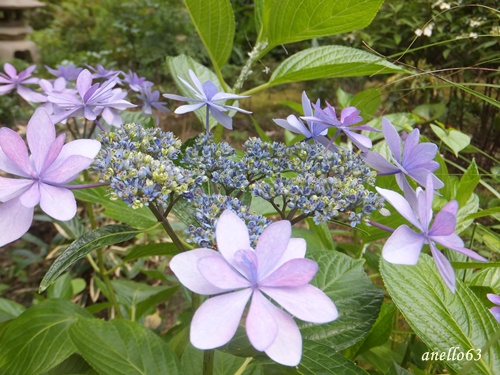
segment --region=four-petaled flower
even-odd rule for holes
[[[282,119],[274,119],[273,121],[280,126],[290,131],[304,135],[307,141],[311,139],[327,147],[330,142],[326,136],[328,132],[328,126],[324,124],[315,122],[310,120],[306,120],[306,125],[294,115],[289,115],[286,120]],[[304,115],[304,118],[309,118],[313,116],[311,103],[305,91],[302,93],[302,103]],[[320,103],[319,98],[315,106],[319,106]]]
[[[427,178],[431,176],[434,188],[439,189],[445,185],[432,173],[439,167],[439,163],[433,160],[437,152],[437,145],[429,142],[419,143],[420,134],[418,129],[414,129],[407,137],[403,144],[399,134],[389,120],[383,117],[382,124],[383,133],[391,154],[392,163],[387,160],[377,152],[371,151],[364,153],[364,159],[366,164],[378,171],[380,175],[384,175],[395,174],[398,185],[405,192],[411,188],[405,176],[409,176],[419,184],[425,187]]]
[[[197,249],[176,255],[171,261],[170,267],[182,284],[195,293],[206,295],[217,295],[206,300],[196,312],[191,323],[191,344],[200,349],[211,349],[226,344],[234,335],[242,317],[247,301],[252,298],[245,323],[247,334],[252,345],[259,351],[265,351],[268,356],[280,364],[295,366],[300,362],[302,347],[301,334],[294,320],[264,296],[268,296],[291,314],[302,320],[315,323],[325,323],[335,320],[339,315],[333,302],[320,290],[309,283],[319,268],[314,261],[305,259],[306,244],[303,239],[290,238],[291,226],[289,221],[280,221],[272,224],[265,229],[258,241],[255,250],[251,248],[248,231],[244,223],[235,213],[225,210],[216,224],[216,239],[218,251],[205,248]]]
[[[75,81],[82,70],[82,68],[78,67],[71,63],[72,64],[64,65],[58,65],[56,70],[47,66],[45,66],[48,71],[54,76],[59,78],[63,78],[67,81]]]
[[[341,131],[362,151],[366,151],[373,146],[371,139],[364,135],[353,132],[356,130],[379,131],[367,125],[351,126],[363,121],[362,117],[358,115],[362,112],[355,107],[350,107],[344,108],[341,112],[340,121],[337,117],[335,109],[326,101],[327,106],[325,109],[321,109],[319,105],[313,105],[315,112],[315,116],[305,116],[301,118],[308,121],[318,122],[337,129],[327,148],[331,146]]]
[[[160,101],[160,93],[158,90],[152,91],[150,86],[144,86],[137,95],[138,98],[143,101],[142,107],[141,109],[144,114],[153,116],[157,127],[159,124],[159,118],[157,114],[153,111],[153,107],[154,108],[159,111],[164,113],[169,112],[169,109],[164,106],[165,102]]]
[[[92,85],[92,76],[90,72],[85,69],[79,75],[76,82],[77,86],[78,95],[71,93],[58,93],[52,92],[48,94],[48,101],[54,103],[61,112],[54,114],[53,119],[55,123],[65,120],[69,117],[82,116],[91,121],[96,120],[97,116],[101,115],[108,124],[116,126],[121,126],[121,118],[116,110],[122,110],[136,106],[123,99],[126,94],[122,96],[120,88],[113,90],[114,86],[118,83],[116,76],[101,84],[97,83]]]
[[[490,293],[491,294],[487,294],[487,298],[493,303],[498,306],[491,307],[490,310],[490,311],[498,322],[500,322],[500,296]]]
[[[37,84],[39,80],[38,78],[30,78],[32,73],[36,69],[36,65],[31,66],[18,74],[14,66],[8,63],[4,63],[4,70],[6,74],[0,72],[0,95],[6,94],[15,89],[20,96],[27,101],[33,102],[43,100],[43,95],[35,92],[23,85],[30,84]]]
[[[447,203],[436,216],[431,226],[433,214],[432,203],[434,194],[433,179],[428,175],[425,192],[420,186],[415,192],[416,196],[407,199],[393,191],[377,187],[376,189],[401,215],[418,229],[420,233],[416,232],[405,225],[398,227],[384,244],[382,255],[385,260],[395,264],[416,265],[421,251],[424,244],[429,244],[436,265],[445,283],[451,291],[455,292],[455,276],[452,266],[436,245],[436,242],[452,250],[462,253],[471,258],[481,261],[487,260],[473,251],[464,247],[464,243],[455,232],[458,203],[454,200]]]
[[[235,100],[249,97],[234,94],[230,94],[222,92],[218,92],[217,86],[212,81],[208,80],[202,84],[193,71],[189,70],[190,77],[195,87],[182,78],[178,77],[181,81],[190,91],[194,93],[195,98],[191,98],[172,94],[163,94],[163,96],[169,99],[181,101],[186,101],[196,103],[180,106],[174,112],[177,114],[182,114],[193,111],[206,106],[206,131],[209,132],[209,117],[210,113],[221,125],[228,129],[232,129],[232,117],[224,113],[232,110],[248,114],[252,113],[238,107],[224,104],[219,102],[224,102],[228,100]]]
[[[0,128],[0,170],[22,178],[0,177],[0,214],[0,247],[19,238],[28,230],[32,222],[34,211],[34,207],[40,203],[42,210],[50,216],[58,220],[70,220],[76,213],[76,202],[73,194],[66,185],[77,177],[79,173],[90,165],[100,148],[100,143],[94,140],[76,140],[64,145],[65,134],[61,134],[56,138],[55,127],[47,111],[42,108],[38,108],[28,123],[26,134],[27,140],[31,155],[28,155],[28,150],[25,143],[19,135],[10,128]]]

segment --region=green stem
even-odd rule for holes
[[[205,350],[204,352],[203,367],[203,375],[212,375],[213,373],[214,359],[214,354],[215,354],[213,349],[209,350]]]
[[[175,232],[171,226],[168,220],[164,215],[154,204],[150,204],[149,207],[150,209],[157,219],[162,225],[167,233],[170,237],[173,242],[181,252],[187,251],[184,245]]]

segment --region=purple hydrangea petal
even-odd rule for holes
[[[203,100],[190,98],[173,94],[163,94],[163,98],[164,97],[168,99],[182,101],[201,102],[203,103]]]
[[[30,161],[29,162],[28,151],[26,145],[22,138],[16,132],[9,128],[0,128],[0,146],[8,161],[3,162],[6,166],[11,167],[15,166],[15,168],[9,168],[17,175],[25,177],[30,177],[33,172]]]
[[[337,308],[330,298],[321,290],[309,284],[297,287],[261,287],[260,290],[269,296],[290,313],[301,320],[314,323],[326,323],[335,320],[338,316]]]
[[[29,189],[33,183],[33,181],[27,179],[7,178],[0,176],[0,202],[6,202],[17,197],[21,195]]]
[[[438,149],[437,145],[429,142],[421,143],[410,149],[407,144],[407,141],[404,148],[403,163],[406,169],[418,168],[419,167],[426,164],[434,159],[437,153]]]
[[[227,291],[227,289],[222,289],[210,284],[200,272],[197,265],[199,260],[208,256],[213,256],[222,257],[219,253],[211,249],[201,248],[181,253],[172,258],[169,267],[183,285],[190,290],[198,294],[205,295],[219,294]]]
[[[66,134],[63,133],[58,136],[52,144],[47,154],[43,165],[39,173],[39,174],[43,175],[46,170],[50,167],[59,156],[62,150],[66,138]]]
[[[395,174],[400,172],[399,168],[395,166],[387,160],[380,154],[373,151],[369,151],[363,154],[364,161],[367,165],[376,170],[382,174]]]
[[[0,247],[18,239],[29,230],[33,219],[34,209],[25,207],[20,203],[19,199],[12,199],[7,202],[0,205]]]
[[[355,133],[347,129],[342,130],[360,150],[364,151],[368,151],[372,146],[372,142],[370,138],[361,134]]]
[[[222,98],[220,99],[214,99],[214,97],[217,93],[218,90],[216,86],[213,82],[209,81],[207,81],[202,84],[203,90],[204,93],[208,101],[209,100],[222,100]]]
[[[26,136],[28,145],[31,152],[31,159],[37,173],[40,173],[47,157],[49,151],[56,138],[55,127],[48,112],[43,108],[38,108],[28,122]]]
[[[283,220],[278,222],[273,223],[266,228],[259,238],[255,250],[257,257],[259,266],[258,271],[259,280],[265,278],[271,271],[275,269],[276,265],[287,249],[291,234],[291,225],[289,221]]]
[[[500,307],[496,306],[491,308],[490,307],[490,311],[496,320],[500,323]]]
[[[247,335],[253,347],[260,351],[266,350],[273,342],[275,340],[278,333],[278,325],[272,313],[271,312],[274,307],[257,289],[253,294],[248,314],[245,323]]]
[[[232,128],[232,118],[228,115],[216,109],[214,105],[210,105],[209,108],[211,114],[215,119],[220,124],[227,129],[231,130]]]
[[[225,259],[219,256],[208,256],[198,260],[197,264],[198,270],[205,279],[211,284],[219,288],[227,290],[232,290],[242,288],[247,288],[251,286],[250,282],[244,278],[229,265]]]
[[[25,100],[29,102],[37,103],[39,102],[43,102],[47,101],[45,96],[30,89],[26,87],[18,85],[17,88],[17,93]],[[26,83],[28,82],[23,82]]]
[[[45,182],[54,184],[58,185],[62,185],[72,181],[76,178],[81,171],[89,167],[92,163],[93,159],[78,155],[74,155],[69,157],[55,168],[52,166],[47,169],[44,173],[42,177]]]
[[[76,83],[78,92],[81,97],[84,98],[88,90],[91,88],[92,84],[92,75],[87,69],[83,69],[78,76]]]
[[[396,129],[388,119],[384,118],[382,120],[382,128],[384,136],[388,146],[396,161],[401,165],[401,139]]]
[[[216,241],[218,250],[227,261],[238,270],[239,268],[234,259],[235,253],[240,250],[251,249],[248,230],[245,224],[236,214],[229,210],[225,210],[218,219],[216,227]]]
[[[41,183],[40,186],[40,206],[42,210],[50,216],[58,220],[65,221],[70,220],[75,216],[77,208],[76,201],[72,192],[65,188],[52,186],[47,184]]]
[[[300,259],[305,257],[307,244],[305,240],[301,238],[290,238],[288,245],[285,251],[281,257],[277,262],[275,267],[269,272],[272,272],[288,261],[294,259]]]
[[[436,216],[432,225],[429,231],[429,235],[434,236],[434,235],[441,236],[447,236],[451,234],[455,231],[456,223],[456,216],[458,209],[458,202],[454,200],[447,203],[440,211]]]
[[[70,157],[76,155],[81,156],[92,159],[96,156],[99,151],[101,147],[101,143],[95,140],[85,139],[71,141],[62,147],[61,151],[54,162],[50,166],[49,172],[58,168]]]
[[[296,366],[300,363],[302,352],[302,338],[297,325],[293,319],[284,312],[270,303],[269,309],[278,325],[278,332],[274,341],[265,351],[265,352],[271,359],[280,364],[288,366]]]
[[[493,303],[497,305],[500,305],[500,295],[492,294],[494,293],[489,293],[488,295],[487,293],[487,298]]]
[[[41,196],[39,182],[36,182],[32,184],[30,188],[19,197],[19,200],[22,205],[28,208],[32,208],[36,206],[40,201]]]
[[[431,236],[430,238],[434,241],[448,248],[461,253],[471,258],[479,261],[486,262],[486,259],[475,252],[471,250],[464,247],[464,244],[460,237],[455,233],[453,233],[447,236]]]
[[[196,103],[198,104],[193,104],[183,105],[175,109],[174,113],[178,114],[182,114],[194,111],[204,106],[206,104],[204,103]]]
[[[16,78],[18,74],[17,75],[17,71],[14,66],[9,63],[5,63],[3,67],[4,69],[4,70],[10,78]]]
[[[0,86],[0,95],[3,95],[8,93],[12,91],[16,86],[17,85],[11,84],[8,84]],[[2,79],[0,79],[0,83],[4,83],[1,81],[5,81]]]
[[[446,257],[437,249],[433,242],[429,243],[434,260],[440,274],[447,287],[451,290],[452,293],[455,293],[456,287],[456,280],[454,271],[450,263]]]
[[[200,81],[196,75],[193,70],[189,69],[189,71],[188,72],[192,82],[193,82],[199,93],[204,93],[203,85]],[[208,82],[210,82],[209,80]],[[195,89],[194,91],[196,91]]]
[[[407,200],[399,194],[391,190],[376,187],[377,192],[381,195],[407,220],[418,228],[422,230],[422,227],[420,223]]]
[[[318,267],[317,263],[308,259],[292,259],[281,266],[265,278],[259,281],[259,286],[264,287],[292,287],[301,286],[309,283],[318,271]]]
[[[415,232],[406,225],[402,225],[397,228],[387,240],[383,247],[382,256],[385,260],[391,263],[396,264],[413,265],[417,264],[420,253],[425,241],[425,236]]]
[[[212,349],[226,344],[234,335],[240,322],[245,307],[252,293],[252,289],[246,289],[221,295],[210,298],[201,305],[194,315],[191,323],[190,338],[191,343],[198,349]]]

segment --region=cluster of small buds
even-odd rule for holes
[[[283,172],[291,170],[291,167],[289,157],[289,149],[285,144],[278,142],[265,142],[258,138],[251,138],[243,144],[246,152],[240,162],[240,167],[247,175],[250,181],[255,181],[264,178],[277,176]]]
[[[211,195],[204,194],[201,190],[197,190],[191,202],[195,211],[195,219],[199,225],[190,225],[186,231],[188,236],[187,243],[194,243],[203,248],[209,248],[216,249],[215,232],[216,223],[223,211],[228,210],[233,212],[246,223],[249,231],[251,245],[255,248],[258,238],[266,227],[272,222],[261,215],[255,214],[250,212],[250,208],[236,198],[226,196],[217,194]]]
[[[367,189],[365,185],[373,185],[375,181],[375,173],[368,168],[356,154],[346,151],[330,152],[320,145],[301,142],[289,148],[288,155],[289,161],[282,161],[289,166],[288,170],[294,174],[278,177],[272,184],[265,180],[256,181],[252,186],[253,194],[259,196],[280,208],[283,213],[288,209],[313,217],[314,221],[318,224],[322,222],[334,219],[342,215],[354,227],[362,220],[363,216],[383,207],[383,200],[375,193]]]
[[[102,135],[100,140],[102,145],[101,151],[96,158],[93,167],[98,173],[100,177],[100,182],[109,183],[111,191],[111,199],[121,199],[134,208],[138,208],[153,202],[164,206],[168,205],[171,194],[187,194],[202,183],[204,179],[196,170],[188,170],[174,164],[173,160],[179,158],[181,141],[170,132],[163,132],[159,129],[146,129],[137,124],[126,124],[122,128]]]

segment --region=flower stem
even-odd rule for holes
[[[388,232],[393,233],[394,231],[395,230],[391,228],[379,223],[372,220],[370,220],[369,223],[370,224],[373,226],[377,227]]]
[[[212,375],[213,373],[214,359],[214,351],[215,350],[211,349],[209,350],[205,350],[204,352],[203,367],[203,375]]]
[[[150,209],[157,219],[162,225],[167,233],[170,237],[178,249],[182,252],[186,251],[186,248],[173,229],[168,220],[163,214],[158,207],[157,207],[153,204],[149,204]]]

